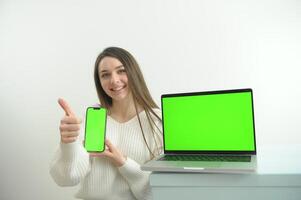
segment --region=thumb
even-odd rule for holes
[[[60,98],[59,97],[58,102],[61,107],[65,112],[66,116],[76,116],[75,114],[67,102],[68,101],[63,100],[65,99]]]
[[[107,140],[106,138],[105,143],[109,149],[110,151],[114,151],[115,149],[115,147],[108,138]]]

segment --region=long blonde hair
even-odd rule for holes
[[[149,91],[146,85],[143,75],[137,62],[133,56],[129,52],[124,49],[117,47],[108,47],[101,52],[98,56],[95,63],[94,74],[94,79],[97,92],[100,103],[102,107],[109,108],[112,106],[112,98],[106,94],[101,85],[98,70],[99,64],[104,57],[112,57],[118,59],[123,65],[127,74],[129,86],[131,90],[133,96],[134,104],[139,123],[144,141],[149,151],[152,158],[160,153],[159,150],[162,144],[158,144],[156,137],[158,137],[158,133],[162,134],[159,128],[155,123],[154,118],[150,116],[152,115],[160,121],[162,121],[160,116],[152,109],[159,108],[151,96]],[[152,151],[149,143],[146,138],[139,115],[138,110],[138,105],[142,107],[146,114],[148,122],[151,128],[152,132],[153,139],[155,143],[156,147],[154,151]],[[157,129],[159,131],[154,131]]]

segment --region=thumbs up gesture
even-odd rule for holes
[[[69,105],[64,99],[61,98],[57,100],[59,104],[65,112],[65,116],[61,119],[59,130],[60,128],[61,142],[64,143],[71,143],[76,141],[79,135],[81,120],[81,119],[77,117]]]

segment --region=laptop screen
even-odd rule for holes
[[[162,95],[161,99],[164,139],[164,147],[165,153],[172,152],[211,152],[239,152],[256,153],[255,135],[252,89],[240,89],[238,90],[230,90],[206,92],[175,94],[170,94]]]

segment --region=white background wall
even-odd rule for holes
[[[71,199],[77,188],[61,188],[55,185],[48,172],[49,162],[59,142],[58,122],[64,114],[56,102],[58,97],[63,97],[68,100],[76,112],[80,114],[84,113],[86,106],[97,102],[93,79],[93,64],[98,53],[108,46],[120,46],[130,51],[137,59],[140,64],[150,90],[158,104],[162,93],[195,91],[251,87],[254,91],[257,143],[259,153],[262,146],[277,145],[281,148],[286,145],[292,146],[301,144],[301,120],[300,38],[301,32],[300,1],[286,0],[162,0],[143,1],[139,0],[83,1],[76,0],[48,1],[29,0],[25,1],[1,0],[0,5],[0,138],[0,199],[6,200],[27,199]]]

